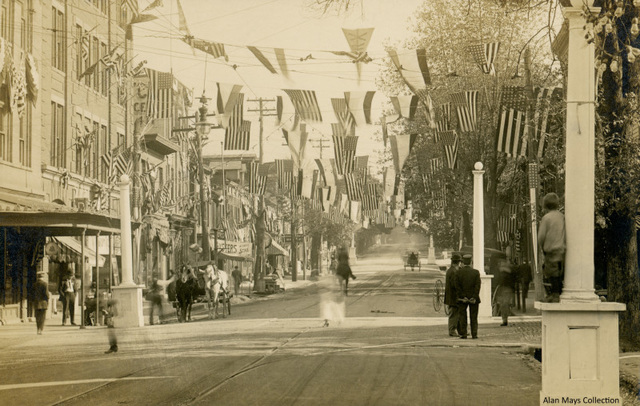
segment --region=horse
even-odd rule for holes
[[[177,279],[176,284],[176,297],[178,302],[179,310],[178,316],[180,322],[191,321],[191,311],[194,297],[198,287],[196,278],[187,268],[183,268],[180,278]]]
[[[223,309],[222,316],[226,319],[225,308],[226,306],[230,315],[229,291],[229,278],[227,273],[211,265],[204,271],[199,271],[204,274],[206,296],[208,304],[209,317],[210,319],[218,317],[218,308],[221,298],[223,302]]]

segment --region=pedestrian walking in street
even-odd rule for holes
[[[467,329],[467,307],[469,310],[469,316],[471,328],[471,334],[473,339],[478,339],[478,312],[480,301],[479,297],[481,282],[479,271],[471,267],[472,257],[470,254],[465,254],[462,259],[463,266],[456,272],[454,280],[455,282],[454,288],[456,293],[459,310],[460,323],[460,339],[466,339],[468,334]]]
[[[343,292],[344,296],[348,296],[348,283],[350,278],[355,280],[356,278],[352,272],[351,268],[349,264],[349,255],[347,249],[343,248],[338,254],[338,264],[336,272],[340,285],[341,291]]]
[[[160,324],[162,323],[161,320],[163,316],[162,303],[162,288],[159,283],[157,279],[154,279],[149,293],[149,299],[151,302],[150,316],[149,323],[150,325],[154,325],[154,311],[156,307],[159,309],[158,318]]]
[[[499,263],[499,271],[497,281],[499,285],[498,292],[498,300],[500,313],[502,318],[502,322],[501,326],[508,326],[508,318],[511,312],[511,308],[514,295],[516,280],[512,268],[506,259],[502,259]]]
[[[448,330],[449,336],[456,337],[460,335],[457,295],[455,290],[454,281],[456,273],[460,267],[461,257],[458,253],[454,253],[451,258],[451,265],[446,272],[445,281],[445,291],[444,302],[448,307],[449,311],[448,322]]]
[[[46,274],[43,270],[37,273],[37,280],[34,286],[34,299],[35,315],[38,335],[42,334],[45,322],[49,299],[48,283],[45,281]]]
[[[559,302],[559,297],[562,291],[564,271],[564,261],[566,249],[566,243],[565,220],[564,216],[559,210],[559,197],[554,193],[549,193],[543,197],[543,207],[546,212],[541,221],[538,232],[538,246],[542,248],[544,256],[543,271],[543,275],[550,285],[549,294],[544,300],[548,302]]]
[[[114,318],[118,315],[117,308],[117,302],[112,299],[108,299],[106,308],[102,310],[104,317],[105,324],[107,325],[108,338],[109,342],[109,349],[104,353],[107,354],[114,353],[118,351],[118,346],[116,333],[115,328],[115,323]]]
[[[232,272],[232,276],[234,283],[234,292],[237,297],[239,294],[240,289],[243,277],[242,273],[239,269],[238,266],[234,266],[234,270]]]
[[[61,272],[61,277],[59,280],[58,291],[60,296],[60,300],[63,304],[62,325],[64,326],[68,317],[71,325],[76,325],[74,320],[75,304],[75,278],[72,271],[67,268],[68,264],[66,263],[62,263]]]
[[[337,270],[338,262],[336,261],[335,254],[332,254],[331,256],[331,260],[329,268],[331,274],[335,274]]]

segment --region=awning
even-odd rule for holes
[[[230,254],[223,252],[225,251],[221,251],[219,252],[218,253],[219,257],[226,260],[241,261],[253,262],[254,258],[248,257],[237,255]]]
[[[288,257],[289,256],[289,252],[281,246],[274,240],[273,239],[271,245],[267,248],[266,255],[283,255]]]
[[[81,243],[77,240],[72,237],[59,236],[55,238],[58,242],[66,246],[73,251],[80,255],[82,250]],[[88,261],[89,266],[95,267],[96,258],[96,254],[94,250],[90,249],[85,245],[84,250],[84,254]],[[102,256],[98,256],[99,267],[103,267],[106,259]]]

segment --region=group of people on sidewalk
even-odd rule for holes
[[[478,312],[480,301],[480,293],[481,281],[479,271],[471,267],[472,256],[468,254],[462,256],[455,252],[451,259],[451,267],[446,271],[445,282],[445,295],[444,302],[449,308],[448,331],[450,336],[466,339],[468,335],[467,326],[467,309],[468,307],[472,338],[478,338]],[[559,210],[559,197],[554,193],[548,193],[543,200],[543,206],[546,213],[541,220],[538,233],[538,244],[544,255],[543,274],[547,292],[545,302],[559,302],[559,297],[562,291],[564,271],[564,258],[566,250],[566,240],[564,216]],[[501,326],[507,326],[517,281],[513,269],[506,258],[499,260],[497,279],[499,287],[496,300],[502,320]]]

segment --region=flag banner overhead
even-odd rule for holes
[[[363,155],[365,156],[356,156],[355,159],[354,171],[361,174],[366,183],[367,182],[368,168],[368,160],[369,156],[367,155]]]
[[[222,83],[216,83],[217,88],[216,107],[219,117],[220,125],[226,129],[228,126],[230,117],[238,101],[243,86],[234,84]]]
[[[257,195],[264,195],[266,189],[267,179],[267,174],[264,173],[263,165],[257,162],[251,162],[250,166],[249,189],[249,193]]]
[[[335,189],[336,183],[337,185],[336,178],[336,174],[334,170],[335,164],[331,164],[332,159],[314,159],[319,169],[324,185],[332,187]]]
[[[409,120],[413,120],[418,106],[419,98],[414,95],[412,96],[394,96],[390,97],[391,102],[397,114],[401,117],[403,117]]]
[[[351,29],[343,28],[342,30],[349,45],[351,51],[355,53],[361,53],[367,51],[368,46],[370,42],[374,29],[375,28],[363,28]]]
[[[451,95],[452,102],[456,109],[460,131],[467,132],[475,131],[477,127],[477,109],[478,91],[464,91],[466,92],[456,93]]]
[[[334,145],[335,161],[337,165],[338,173],[341,175],[353,172],[355,161],[355,157],[358,139],[358,136],[333,136]]]
[[[293,160],[277,159],[275,160],[276,166],[276,171],[278,179],[278,186],[281,191],[286,191],[291,189],[293,180]]]
[[[360,126],[367,124],[371,124],[371,111],[372,101],[376,91],[354,91],[352,92],[345,92],[345,99],[348,110],[351,114],[355,122],[355,125]]]
[[[243,119],[243,108],[244,94],[240,93],[237,101],[230,115],[227,127],[225,131],[225,135],[224,150],[249,150],[250,132],[251,122]]]
[[[345,175],[345,180],[346,186],[347,196],[350,201],[362,201],[364,198],[364,184],[362,179],[360,175],[356,173],[349,173]]]
[[[397,51],[393,49],[388,50],[388,53],[391,59],[401,76],[412,91],[425,88],[431,84],[431,80],[427,63],[426,53],[425,49],[420,48],[415,50],[405,50]]]
[[[442,140],[443,148],[444,146],[445,155],[447,162],[447,167],[450,169],[455,169],[457,166],[457,160],[459,141],[459,137],[454,133],[454,138],[448,137],[444,137]]]
[[[147,115],[152,118],[168,118],[173,117],[173,100],[174,80],[177,89],[177,81],[171,73],[165,72],[161,72],[151,69],[146,69],[149,79],[149,85],[147,107]]]
[[[302,171],[301,195],[306,198],[311,199],[316,195],[314,193],[317,187],[318,175],[318,170],[312,170],[306,169]]]
[[[182,41],[188,44],[193,48],[204,52],[216,58],[220,58],[221,57],[228,61],[228,56],[225,50],[225,45],[221,43],[204,40],[193,37],[194,36],[187,35],[182,38]]]
[[[280,74],[288,78],[289,72],[285,55],[283,48],[260,48],[253,46],[246,46],[262,64],[273,74]]]
[[[409,135],[400,135],[390,136],[389,138],[391,146],[391,150],[396,174],[400,174],[415,142],[417,138],[417,134],[411,134]]]
[[[305,90],[283,89],[289,96],[294,106],[296,112],[303,121],[321,122],[322,118],[321,111],[317,100],[315,91],[309,90]]]
[[[305,151],[309,134],[306,130],[306,123],[300,123],[298,130],[289,131],[282,129],[283,134],[287,142],[294,164],[294,169],[299,168],[302,164],[305,157]]]
[[[456,131],[454,130],[450,130],[446,131],[438,131],[434,132],[434,141],[439,144],[442,143],[451,145],[452,144],[454,139],[457,135]]]
[[[331,101],[335,116],[343,130],[345,134],[350,134],[354,129],[356,124],[355,119],[350,111],[348,107],[347,102],[344,98],[332,98]]]
[[[543,157],[546,144],[546,140],[549,124],[549,118],[552,113],[551,106],[553,102],[561,100],[563,96],[563,89],[559,87],[549,88],[542,88],[536,87],[534,89],[533,120],[533,138],[538,141],[538,148],[537,155],[539,159]]]
[[[551,44],[551,48],[554,55],[566,66],[568,59],[569,37],[569,30],[567,21],[565,21],[557,35]]]
[[[476,63],[480,68],[484,74],[495,75],[495,69],[494,62],[500,47],[500,42],[492,42],[494,43],[479,44],[475,44],[468,47],[468,51],[471,55]]]
[[[351,131],[347,131],[340,123],[331,123],[332,133],[333,136],[355,136],[355,127],[351,127]]]
[[[497,150],[506,154],[511,157],[526,156],[527,136],[527,120],[526,113],[512,108],[503,108],[500,114],[496,135],[497,141]]]

